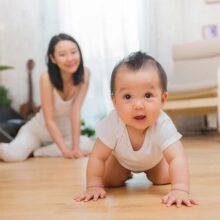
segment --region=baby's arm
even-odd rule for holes
[[[82,201],[97,200],[100,198],[104,198],[106,196],[106,192],[105,192],[103,183],[102,178],[104,176],[105,162],[110,155],[112,151],[110,148],[109,148],[98,139],[97,139],[94,146],[93,150],[90,156],[89,157],[87,168],[87,179],[86,192],[82,194],[76,196],[73,198],[77,201]]]
[[[169,165],[169,171],[171,182],[171,192],[170,192],[165,196],[164,196],[162,200],[165,205],[170,206],[175,203],[177,207],[180,207],[183,203],[187,206],[191,206],[197,204],[196,200],[190,199],[189,192],[189,176],[188,165],[184,152],[183,147],[180,141],[179,141],[167,148],[164,152],[165,159],[166,159]]]

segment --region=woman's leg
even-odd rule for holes
[[[7,162],[22,161],[28,158],[29,155],[36,149],[40,146],[40,142],[38,138],[32,131],[31,127],[29,123],[27,123],[21,128],[14,140],[9,143],[1,143],[0,146],[0,159]]]
[[[169,184],[170,182],[169,170],[169,166],[165,159],[163,158],[156,166],[146,171],[145,172],[148,178],[153,184],[158,185]]]
[[[56,144],[53,143],[42,147],[41,147],[34,151],[34,156],[37,157],[59,157],[63,156],[62,152]],[[91,152],[94,143],[90,138],[82,136],[80,138],[80,148],[81,150]],[[68,148],[71,149],[72,147],[71,143],[72,143],[71,137],[68,136],[64,138],[64,140]]]
[[[58,146],[54,143],[44,146],[41,147],[35,150],[33,154],[35,158],[36,157],[62,157],[63,155],[61,151]]]
[[[131,177],[131,171],[127,169],[120,165],[120,164],[117,160],[113,154],[111,154],[111,155],[107,160],[105,164],[105,169],[104,173],[103,182],[104,186],[109,187],[115,187],[122,186],[126,183],[124,182]]]

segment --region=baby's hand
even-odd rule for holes
[[[101,199],[106,197],[106,192],[103,187],[97,186],[93,186],[95,187],[91,187],[87,188],[86,192],[82,194],[78,195],[76,195],[73,199],[78,202],[82,201],[86,202],[90,200],[97,201],[100,197]]]
[[[170,205],[176,204],[177,207],[181,207],[182,204],[187,205],[185,206],[191,207],[193,205],[197,205],[198,203],[197,201],[189,198],[189,193],[186,192],[181,190],[172,190],[172,191],[167,194],[167,195],[162,198],[162,203],[166,204],[167,207],[172,206]]]

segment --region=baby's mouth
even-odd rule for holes
[[[144,115],[137,115],[139,116],[135,116],[134,119],[138,120],[142,120],[146,118],[146,116]]]

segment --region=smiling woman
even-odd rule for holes
[[[41,100],[41,104],[42,108],[39,113],[24,125],[19,132],[16,138],[10,144],[2,143],[0,146],[0,159],[7,161],[18,161],[25,160],[32,153],[36,156],[63,156],[67,158],[78,158],[87,156],[91,149],[93,143],[88,139],[80,138],[81,116],[81,108],[88,89],[89,81],[89,69],[84,66],[80,48],[76,40],[67,34],[60,34],[53,37],[50,42],[47,53],[47,59],[48,71],[42,74],[40,82]],[[48,146],[40,147],[46,143]],[[82,150],[82,145],[84,145],[84,150]]]

